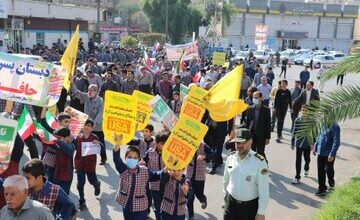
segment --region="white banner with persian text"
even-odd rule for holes
[[[167,57],[168,61],[178,61],[181,55],[183,50],[184,50],[183,60],[190,60],[194,58],[198,58],[199,56],[199,50],[198,41],[195,41],[190,43],[178,45],[173,45],[167,44],[165,45],[166,49]]]

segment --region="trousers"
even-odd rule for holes
[[[225,195],[224,220],[254,220],[257,213],[258,207],[258,198],[249,201],[243,202],[238,201],[235,199],[229,194]]]
[[[193,180],[192,182],[191,180],[191,187],[188,194],[187,207],[190,218],[194,216],[194,203],[195,197],[201,202],[199,203],[203,203],[207,201],[207,197],[204,195],[204,191],[205,181],[197,181]]]
[[[90,184],[94,186],[95,190],[98,187],[100,187],[100,183],[97,178],[97,176],[95,172],[89,172],[79,171],[78,169],[77,174],[78,183],[77,181],[77,187],[79,194],[79,203],[85,203],[84,188],[86,180],[85,176],[87,176],[87,178]]]
[[[303,156],[305,161],[304,170],[307,171],[309,170],[310,156],[311,151],[310,148],[298,148],[297,146],[296,151],[296,172],[295,179],[299,179],[301,178],[300,174],[301,172],[302,156]]]
[[[324,191],[327,189],[326,182],[326,175],[328,178],[328,182],[330,186],[334,186],[335,185],[334,174],[334,164],[335,160],[332,162],[328,162],[328,158],[329,157],[325,156],[318,155],[317,159],[318,179],[319,187],[319,191]]]
[[[285,118],[287,112],[287,108],[283,109],[276,109],[277,121],[278,119],[277,126],[277,136],[280,137],[282,136],[283,127]]]

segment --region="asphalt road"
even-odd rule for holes
[[[310,171],[308,178],[302,177],[301,184],[295,186],[290,183],[295,174],[295,151],[290,150],[290,128],[291,122],[290,115],[287,114],[284,130],[284,142],[279,144],[275,142],[276,134],[272,133],[271,143],[266,148],[266,153],[269,161],[270,177],[270,199],[266,214],[266,218],[271,220],[288,219],[296,220],[310,219],[313,214],[324,201],[324,200],[318,197],[314,196],[317,186],[316,157],[311,156]],[[108,163],[104,166],[97,166],[98,179],[102,182],[100,196],[95,197],[93,188],[88,182],[85,187],[85,196],[88,209],[80,213],[79,218],[88,220],[99,219],[103,220],[118,219],[123,219],[122,212],[122,208],[115,201],[116,192],[118,188],[119,176],[112,161],[112,153],[110,148],[107,149]],[[360,147],[359,143],[360,131],[359,120],[352,120],[341,124],[341,146],[339,149],[335,164],[335,171],[336,185],[341,184],[347,181],[359,171],[360,163]],[[199,202],[195,199],[195,219],[222,219],[223,184],[222,180],[223,170],[223,165],[215,175],[207,175],[206,180],[205,193],[208,198],[208,206],[206,210],[202,210]],[[299,74],[303,67],[297,66],[293,66],[288,71],[288,79],[290,89],[293,85],[294,80],[298,79]],[[76,187],[77,180],[75,173],[71,191],[71,199],[78,205],[78,193]],[[351,84],[356,84],[360,82],[360,76],[346,76],[344,85]],[[335,80],[331,80],[325,84],[325,93],[320,94],[323,96],[328,92],[337,88]],[[276,79],[273,81],[277,83],[280,68],[275,68]],[[311,80],[315,80],[316,73],[314,70],[311,74]],[[159,123],[155,123],[157,131],[160,129]],[[226,157],[227,152],[225,150],[222,156]],[[154,220],[154,215],[152,212],[151,216]],[[25,157],[23,161],[28,160]]]

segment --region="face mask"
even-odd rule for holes
[[[132,169],[135,168],[138,163],[138,161],[139,160],[135,159],[126,158],[125,160],[125,164],[126,164],[128,168]]]
[[[253,98],[253,103],[254,105],[258,105],[260,102],[260,100],[256,98]]]

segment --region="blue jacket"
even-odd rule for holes
[[[340,145],[340,128],[338,124],[334,124],[326,131],[321,132],[315,144],[315,149],[314,149],[317,154],[322,156],[326,156],[326,157],[330,155],[334,157],[335,157],[338,149]]]

